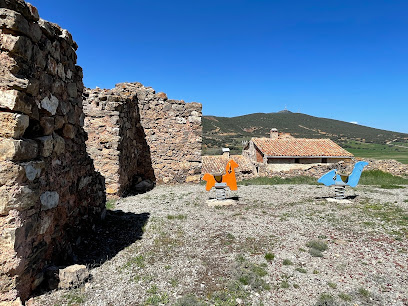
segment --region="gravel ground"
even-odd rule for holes
[[[305,185],[239,186],[238,192],[230,192],[229,196],[237,200],[235,206],[208,207],[206,201],[215,194],[205,191],[203,185],[183,185],[179,186],[160,186],[145,194],[120,199],[108,216],[112,222],[98,235],[106,245],[98,264],[93,264],[100,248],[96,245],[86,252],[90,257],[86,262],[91,268],[92,279],[80,288],[47,292],[30,301],[35,305],[163,305],[382,305],[408,305],[408,185],[401,189],[383,189],[367,186],[347,190],[349,203],[328,202],[326,198],[335,192],[330,187]]]

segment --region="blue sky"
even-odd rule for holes
[[[408,133],[408,17],[408,0],[281,0],[228,0],[150,1],[32,0],[42,18],[57,23],[71,32],[78,45],[78,64],[84,68],[84,84],[88,87],[112,88],[119,82],[139,82],[156,90],[166,92],[169,98],[202,103],[204,115],[234,116],[258,112],[275,112],[284,109],[316,116],[336,119],[384,129]]]

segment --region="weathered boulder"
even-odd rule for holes
[[[58,287],[61,289],[67,289],[75,287],[79,287],[81,285],[90,277],[90,273],[85,265],[80,265],[76,264],[59,270],[59,282]]]

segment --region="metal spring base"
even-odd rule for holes
[[[226,190],[227,184],[225,183],[217,183],[215,184],[216,192],[216,200],[226,200]]]
[[[345,197],[345,186],[335,186],[335,199],[344,199]]]

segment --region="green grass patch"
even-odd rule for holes
[[[387,189],[401,189],[405,188],[404,186],[394,185],[383,185],[385,184],[381,185],[380,184],[380,188]]]
[[[327,293],[322,293],[319,297],[315,305],[318,306],[332,306],[337,305],[333,296]]]
[[[201,300],[194,295],[190,294],[189,294],[178,299],[174,305],[175,306],[205,306],[206,304],[204,302],[200,301]]]
[[[321,240],[312,240],[308,242],[307,241],[306,245],[309,249],[308,251],[311,256],[316,257],[323,257],[323,252],[328,249],[327,243]]]
[[[251,179],[243,180],[237,183],[240,185],[245,185],[243,186],[254,185],[268,185],[289,184],[303,184],[316,185],[318,184],[316,179],[312,177],[304,176],[299,176],[291,178],[271,177],[272,178],[266,177],[259,177]]]
[[[293,265],[292,261],[288,259],[284,259],[282,263],[284,265]]]
[[[370,296],[370,292],[366,289],[361,287],[361,288],[358,289],[358,294],[366,298],[368,298]]]
[[[167,293],[164,293],[160,294],[154,294],[148,297],[144,303],[144,305],[159,305],[168,304],[169,302],[169,298]]]
[[[139,255],[134,257],[133,257],[127,261],[123,268],[129,268],[135,266],[140,268],[144,268],[145,266],[145,259],[143,255]]]
[[[295,269],[297,271],[301,273],[307,273],[307,270],[303,268],[299,267]]]
[[[114,210],[115,208],[116,200],[111,198],[109,199],[107,199],[105,206],[106,209],[109,210]]]
[[[339,298],[345,301],[350,301],[352,300],[351,296],[347,294],[342,292],[343,293],[340,293],[338,294]]]
[[[67,294],[63,295],[63,297],[68,306],[82,304],[85,302],[85,296],[82,294],[75,291],[74,291]]]
[[[408,213],[402,208],[392,204],[388,203],[381,204],[379,203],[366,203],[362,208],[363,212],[364,212],[371,217],[376,220],[382,221],[388,225],[394,225],[399,226],[400,230],[404,231],[408,233]]]
[[[178,215],[167,215],[167,219],[172,220],[183,220],[187,219],[187,216],[185,215],[180,214]]]
[[[290,287],[289,283],[287,282],[289,281],[284,280],[282,282],[281,280],[280,287],[281,288],[286,289]]]
[[[246,259],[241,256],[237,260],[238,264],[235,270],[235,280],[239,283],[243,285],[248,285],[254,290],[260,291],[265,290],[269,290],[270,288],[269,284],[266,283],[263,277],[267,275],[267,271],[265,269],[267,265],[266,263],[260,265],[250,262]]]
[[[307,247],[316,249],[322,252],[326,250],[327,250],[328,246],[326,245],[328,244],[321,240],[313,240],[306,243],[306,245]]]
[[[368,171],[363,171],[360,179],[359,184],[366,185],[392,186],[397,185],[408,185],[408,179],[401,177],[392,175],[392,174],[378,170],[366,170]]]
[[[266,253],[264,257],[268,262],[270,262],[274,260],[275,256],[273,253]]]
[[[333,289],[336,289],[337,287],[337,285],[336,284],[332,282],[328,282],[328,286]]]

